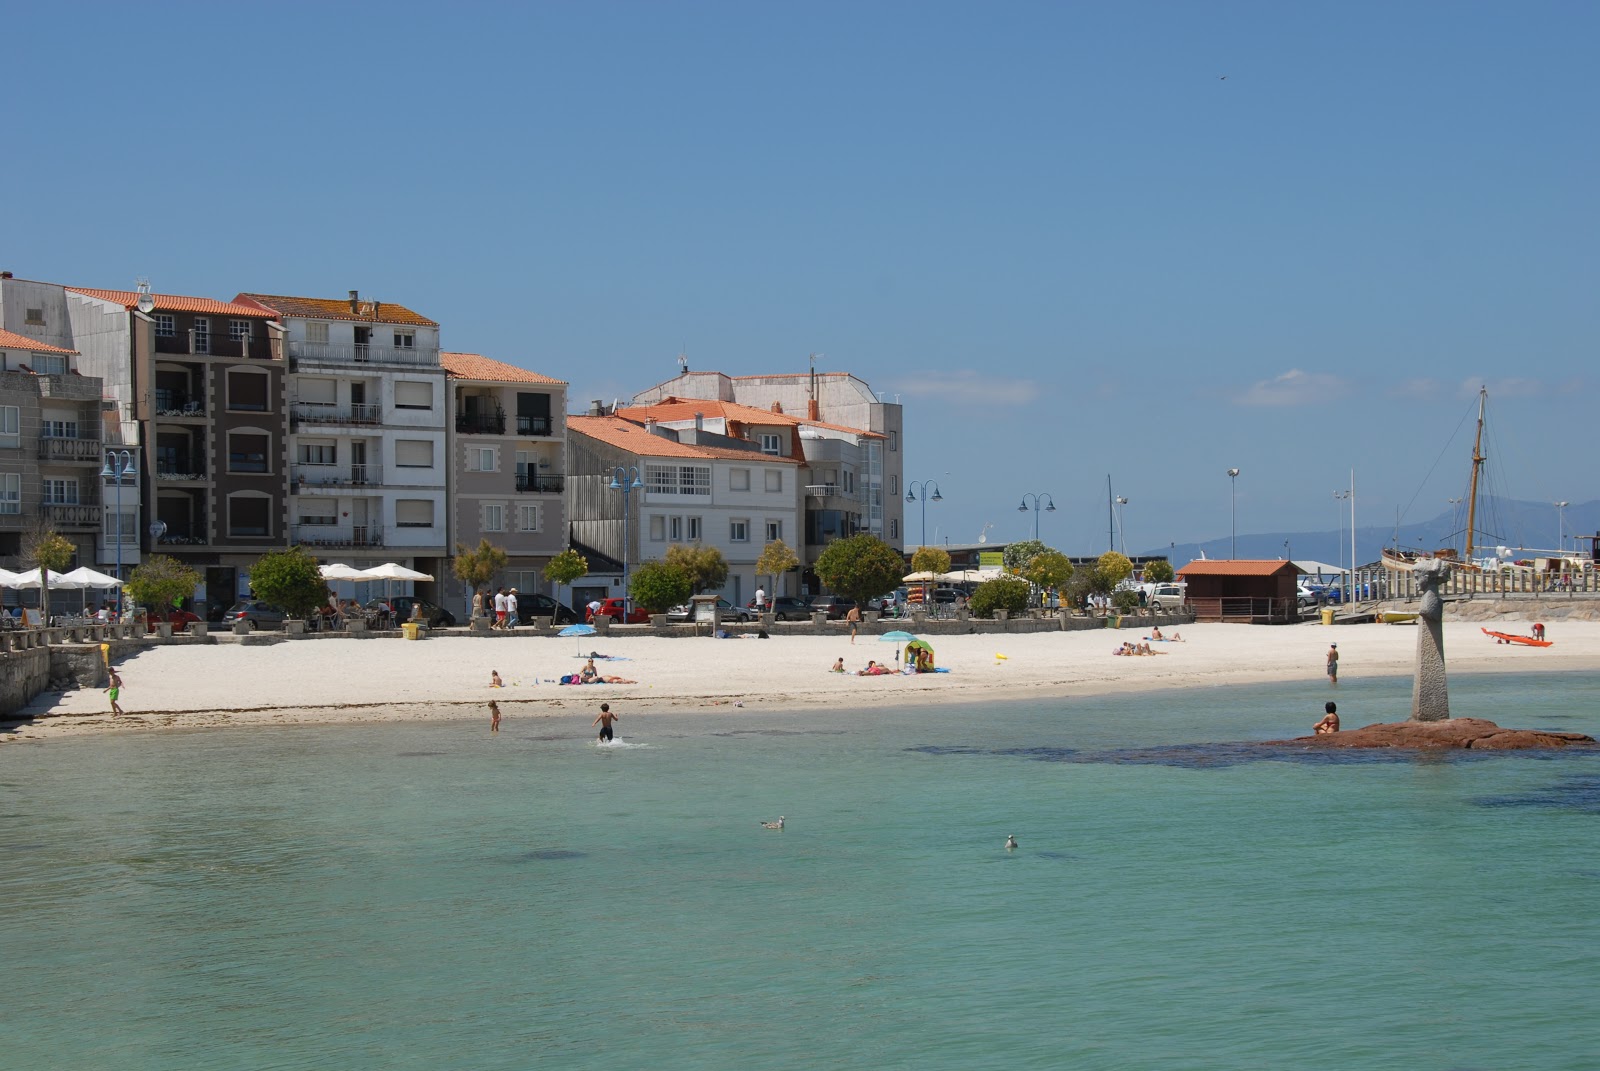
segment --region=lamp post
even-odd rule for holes
[[[1344,581],[1342,585],[1345,601],[1354,602],[1353,588],[1356,561],[1353,538],[1348,579]],[[1345,500],[1352,500],[1351,506],[1352,516],[1352,532],[1354,514],[1353,489],[1341,491],[1337,490],[1333,492],[1333,497],[1336,501],[1336,516],[1340,516],[1342,526],[1342,506],[1337,505]],[[1341,559],[1344,552],[1341,545]]]
[[[1558,554],[1564,554],[1564,509],[1571,504],[1567,501],[1559,501],[1552,504],[1558,509]]]
[[[925,480],[918,483],[908,483],[905,498],[907,502],[921,502],[921,535],[919,543],[919,548],[926,545],[926,505],[929,500],[928,487],[932,488],[931,500],[937,502],[943,499],[936,481],[930,480]]]
[[[121,489],[126,476],[137,476],[137,462],[131,450],[107,450],[101,475],[102,479],[114,479],[116,483],[115,499],[116,525],[116,567],[118,580],[124,580],[122,566],[122,548],[124,536],[124,522],[121,508]],[[120,623],[123,616],[123,588],[119,585],[117,592],[117,615]]]
[[[621,490],[623,498],[623,533],[624,537],[622,550],[624,607],[628,607],[629,591],[629,507],[628,498],[632,490],[641,489],[643,485],[640,476],[640,469],[636,466],[615,466],[608,488],[612,490]]]
[[[1126,556],[1125,521],[1125,512],[1124,508],[1130,500],[1125,496],[1119,496],[1115,497],[1115,502],[1118,507],[1118,535],[1122,553]]]
[[[1237,560],[1236,548],[1237,532],[1236,486],[1236,479],[1240,472],[1240,468],[1234,467],[1226,470],[1230,479],[1232,506],[1232,534],[1230,556],[1230,560]]]
[[[1018,508],[1018,512],[1028,512],[1031,507],[1034,514],[1034,541],[1039,541],[1039,513],[1042,504],[1045,512],[1053,512],[1057,510],[1049,493],[1025,493]],[[1033,501],[1030,508],[1029,501],[1030,497]]]

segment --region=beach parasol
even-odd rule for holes
[[[21,589],[36,589],[41,587],[41,572],[47,572],[48,583],[53,587],[59,587],[64,575],[52,570],[45,571],[41,567],[13,574],[7,579],[0,582],[3,586]]]
[[[591,624],[571,624],[557,633],[558,637],[583,637],[596,635],[597,631]],[[578,651],[581,655],[581,643]]]
[[[61,575],[60,586],[64,588],[76,588],[83,592],[80,609],[86,610],[87,590],[92,589],[120,588],[123,582],[116,577],[96,571],[85,565]]]
[[[349,579],[378,580],[385,580],[385,600],[389,597],[388,581],[431,581],[435,578],[430,574],[416,571],[392,562],[388,562],[365,570],[358,571],[356,577]]]
[[[908,574],[902,578],[902,582],[909,583],[915,583],[926,582],[940,579],[940,574],[927,570],[923,570]]]
[[[890,642],[899,643],[903,642],[914,641],[918,639],[914,634],[901,630],[896,630],[882,634],[879,638],[880,642]]]

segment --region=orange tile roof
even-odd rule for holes
[[[718,447],[686,444],[646,431],[642,425],[617,417],[568,416],[567,420],[568,432],[584,435],[639,456],[734,460],[767,463],[801,464],[796,459],[764,454],[754,450],[748,451]]]
[[[253,306],[205,298],[151,293],[156,310],[266,319],[272,319],[274,314]],[[136,291],[114,290],[74,287],[64,287],[67,291],[118,304],[129,310],[135,309],[140,294]]]
[[[0,348],[26,350],[31,352],[67,355],[76,355],[79,351],[64,348],[45,343],[11,331],[0,329]]]
[[[282,316],[437,327],[437,323],[399,304],[377,301],[357,300],[357,311],[352,311],[349,299],[329,299],[241,293],[234,300],[256,302]]]
[[[1209,575],[1232,576],[1271,576],[1287,570],[1298,573],[1302,571],[1292,562],[1281,560],[1213,560],[1204,559],[1191,562],[1176,572],[1181,576]]]
[[[548,385],[567,386],[566,382],[476,354],[441,351],[440,362],[447,374],[447,378],[501,382],[531,383]]]
[[[690,420],[698,413],[708,417],[720,417],[725,420],[735,420],[752,425],[808,426],[828,429],[881,439],[886,437],[880,433],[805,418],[782,412],[713,399],[688,399],[669,396],[651,405],[620,407],[615,414],[626,419],[641,422],[650,418],[663,423]]]

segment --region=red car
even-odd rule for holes
[[[650,624],[650,616],[647,611],[636,607],[630,611],[625,608],[625,599],[613,597],[604,600],[599,608],[589,611],[587,621],[592,624],[596,616],[603,615],[610,616],[614,622],[625,624]]]
[[[168,609],[166,610],[150,610],[147,615],[147,632],[154,632],[158,623],[165,622],[171,623],[174,632],[187,631],[189,623],[202,620],[199,616],[189,611],[178,609]]]

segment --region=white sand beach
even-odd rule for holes
[[[153,645],[119,661],[125,716],[111,719],[104,690],[41,694],[2,740],[39,740],[83,733],[153,729],[485,717],[488,700],[498,700],[507,717],[574,717],[608,701],[626,717],[686,710],[740,714],[823,705],[845,708],[893,704],[971,703],[1304,680],[1317,703],[1333,693],[1323,676],[1328,645],[1338,643],[1342,680],[1410,675],[1416,645],[1416,626],[1386,625],[1259,627],[1197,623],[1177,628],[1185,642],[1152,644],[1157,656],[1113,657],[1114,647],[1143,633],[1119,630],[929,637],[944,673],[861,677],[854,673],[872,659],[894,665],[899,645],[863,635],[852,646],[847,635],[722,639],[613,634],[576,640],[529,634],[507,637],[437,636],[418,643],[389,638],[287,641],[269,645]],[[1551,625],[1552,648],[1497,645],[1474,621],[1445,624],[1450,673],[1600,670],[1600,623],[1572,621]],[[636,684],[562,686],[551,682],[582,667],[578,650],[616,656],[596,663],[602,673],[634,679]],[[494,669],[504,678],[504,689],[488,687]],[[827,672],[841,655],[850,673]],[[1409,682],[1396,681],[1397,695],[1409,696]]]

